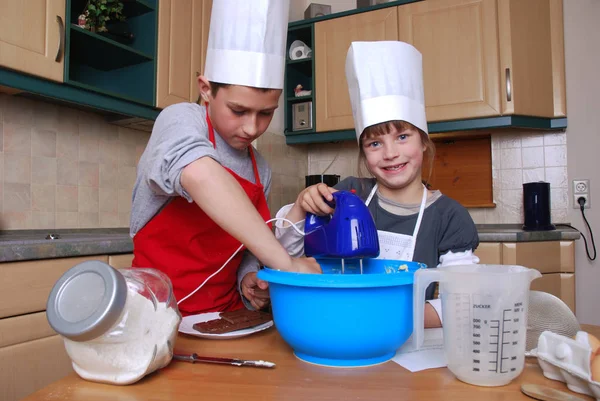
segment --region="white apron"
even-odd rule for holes
[[[412,236],[379,230],[378,231],[378,236],[380,248],[380,253],[377,259],[392,260],[413,261],[414,252],[416,244],[417,237],[422,220],[427,200],[427,188],[424,186],[422,199],[417,220]],[[369,195],[365,203],[368,206],[376,193],[378,186],[376,184]]]

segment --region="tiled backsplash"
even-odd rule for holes
[[[522,198],[522,183],[543,180],[551,183],[552,222],[557,223],[567,221],[568,195],[566,150],[566,133],[512,132],[501,132],[492,134],[492,159],[493,189],[496,208],[468,210],[477,224],[523,223]],[[344,177],[358,174],[358,149],[354,141],[332,144],[321,144],[309,145],[308,154],[308,174],[322,174],[329,165],[327,173],[340,175]]]
[[[268,162],[272,169],[272,181],[271,190],[268,202],[272,217],[274,216],[281,207],[287,204],[295,202],[298,194],[304,188],[305,182],[305,176],[308,170],[308,155],[306,146],[286,146],[284,135],[266,132],[257,140],[257,148],[261,154]]]
[[[128,227],[132,190],[136,175],[136,166],[149,138],[149,133],[119,127],[107,123],[98,115],[48,103],[0,93],[0,229],[122,227]]]

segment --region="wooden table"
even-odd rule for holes
[[[108,400],[114,401],[197,400],[290,400],[431,400],[435,401],[456,400],[466,401],[533,400],[520,393],[520,385],[524,383],[541,384],[569,392],[564,384],[544,378],[535,359],[528,358],[523,373],[508,386],[488,388],[469,385],[458,381],[447,368],[434,369],[413,373],[392,362],[368,368],[341,369],[320,367],[303,362],[294,357],[289,347],[281,338],[275,329],[271,328],[264,332],[240,339],[230,340],[205,340],[193,337],[179,336],[176,348],[178,352],[196,353],[207,356],[222,356],[268,360],[277,363],[276,369],[266,369],[205,364],[193,364],[175,361],[165,368],[130,386],[118,386],[99,384],[86,381],[73,374],[29,396],[25,401],[78,400],[85,401]],[[583,329],[600,337],[600,327],[583,325]],[[581,398],[588,400],[593,398],[577,394]]]

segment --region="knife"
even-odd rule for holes
[[[199,362],[209,363],[224,364],[236,366],[246,366],[268,368],[273,368],[277,365],[271,362],[260,360],[247,360],[231,358],[209,357],[199,356],[195,353],[191,354],[173,354],[173,359],[183,361],[194,363]]]

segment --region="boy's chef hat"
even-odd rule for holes
[[[217,0],[213,2],[205,67],[205,75],[208,81],[261,88],[283,89],[289,4],[289,0]]]
[[[346,74],[355,125],[357,141],[366,127],[393,120],[403,120],[428,133],[427,123],[425,110],[422,65],[422,55],[417,49],[407,43],[396,41],[377,41],[375,42],[352,42],[348,52],[346,62]]]

